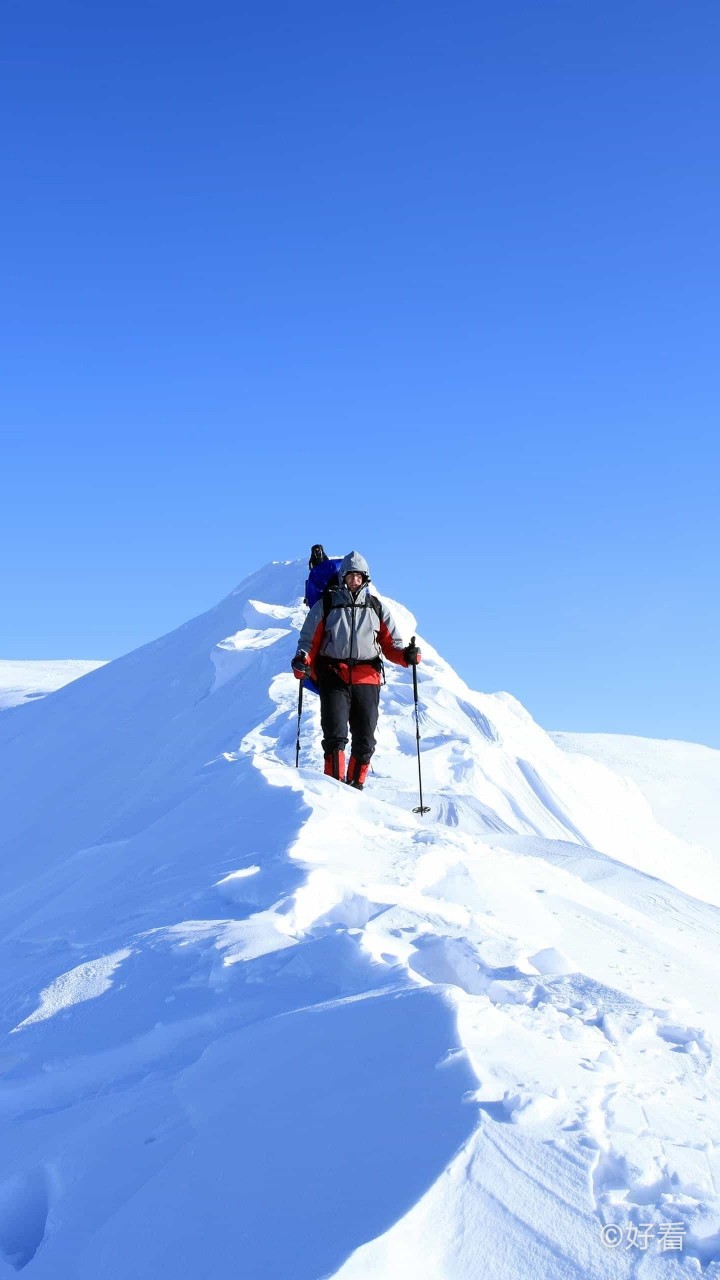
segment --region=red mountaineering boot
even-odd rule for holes
[[[355,757],[351,755],[348,766],[346,782],[357,789],[362,790],[369,770],[369,763],[359,763]]]
[[[324,774],[331,776],[337,779],[342,779],[345,771],[345,756],[343,751],[336,750],[334,752],[326,754],[324,758]]]

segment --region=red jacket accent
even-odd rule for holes
[[[398,648],[393,644],[391,636],[386,624],[382,622],[380,628],[378,638],[384,655],[391,661],[396,664],[407,668],[408,664],[404,656],[402,649]]]

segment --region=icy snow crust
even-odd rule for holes
[[[636,786],[583,755],[563,753],[512,697],[470,691],[425,640],[419,677],[425,793],[433,812],[419,819],[411,679],[406,671],[388,670],[374,774],[362,795],[319,774],[318,700],[306,696],[300,771],[294,767],[297,686],[288,668],[302,618],[303,564],[268,565],[202,618],[40,700],[0,716],[3,1046],[0,1052],[0,1279],[22,1272],[31,1280],[150,1280],[206,1276],[252,1280],[465,1280],[471,1278],[667,1277],[718,1273],[720,1214],[717,935],[720,881],[713,854],[662,829]],[[603,1245],[601,1229],[672,1223],[682,1226],[683,1251]],[[416,630],[414,618],[390,602],[406,638]]]

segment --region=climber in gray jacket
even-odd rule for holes
[[[343,559],[339,573],[339,586],[328,588],[309,612],[302,628],[292,668],[298,680],[310,675],[317,684],[320,696],[325,773],[339,779],[345,776],[345,751],[349,727],[352,741],[346,781],[358,789],[363,789],[375,745],[375,732],[379,710],[379,694],[382,677],[382,656],[401,666],[408,667],[421,662],[421,652],[412,644],[404,646],[393,618],[385,604],[369,592],[370,574],[368,564],[358,552],[353,551]]]

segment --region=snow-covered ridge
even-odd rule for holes
[[[14,660],[0,659],[0,711],[42,697],[96,669],[105,663],[94,660]]]
[[[261,569],[209,613],[40,702],[7,711],[0,720],[2,990],[0,1226],[0,1280],[22,1269],[32,1280],[217,1275],[269,1280],[526,1277],[630,1276],[634,1253],[602,1244],[602,1226],[650,1223],[657,1237],[642,1259],[642,1276],[693,1274],[716,1255],[720,1212],[717,937],[720,878],[709,850],[687,844],[658,824],[638,788],[591,759],[563,752],[512,697],[471,691],[425,639],[419,678],[427,818],[418,818],[412,688],[407,671],[389,669],[373,776],[361,795],[319,774],[318,701],[305,698],[299,771],[294,768],[298,688],[288,668],[303,614],[301,562]],[[667,1221],[681,1222],[684,1246],[671,1273],[661,1231]],[[417,631],[413,616],[390,602],[405,634]]]

